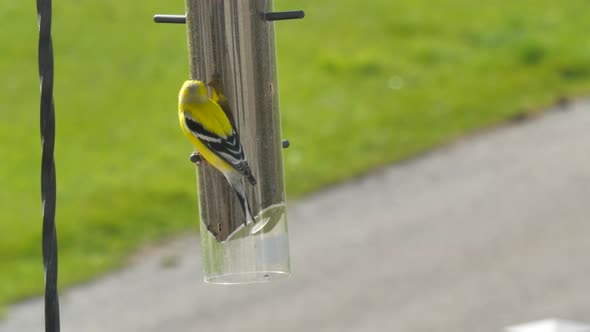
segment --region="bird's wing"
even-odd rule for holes
[[[229,103],[222,91],[220,78],[214,73],[214,79],[207,84],[211,89],[211,99],[220,106],[226,116],[231,124],[232,128],[235,128],[236,126],[230,107]]]
[[[246,158],[237,133],[233,128],[230,134],[223,136],[217,134],[207,129],[199,122],[194,120],[191,116],[189,112],[184,112],[184,119],[186,126],[194,136],[200,140],[203,144],[219,157],[226,162],[233,168],[241,174],[247,177],[252,177],[251,171]]]

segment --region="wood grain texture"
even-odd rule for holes
[[[274,33],[273,23],[263,20],[264,13],[272,10],[272,2],[263,0],[189,0],[186,4],[190,70],[191,78],[207,82],[216,82],[216,87],[227,99],[225,108],[235,121],[249,163],[258,182],[256,186],[248,186],[248,196],[254,216],[267,206],[284,202],[285,198],[278,95]],[[218,241],[225,241],[245,220],[235,195],[222,175],[205,162],[197,166],[200,213],[201,220]]]

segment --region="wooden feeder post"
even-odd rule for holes
[[[282,145],[276,67],[274,20],[281,19],[281,13],[272,13],[272,0],[186,0],[186,13],[191,78],[208,83],[222,96],[219,103],[234,119],[245,153],[257,182],[256,186],[246,185],[248,197],[256,223],[243,227],[245,217],[236,196],[221,173],[204,161],[197,166],[204,276],[206,282],[221,283],[243,283],[267,281],[289,274],[290,268],[282,153]]]

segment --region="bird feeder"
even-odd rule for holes
[[[220,104],[232,116],[251,169],[258,182],[255,186],[247,186],[247,195],[255,220],[252,224],[244,225],[245,217],[236,195],[220,172],[204,161],[197,164],[197,183],[200,211],[200,225],[204,280],[213,283],[247,283],[269,281],[290,274],[290,266],[286,202],[283,168],[282,149],[286,142],[282,140],[281,133],[273,20],[303,18],[303,12],[272,12],[272,0],[186,0],[186,22],[182,16],[156,15],[156,22],[187,23],[191,79],[208,83],[214,89],[209,93],[221,95]]]

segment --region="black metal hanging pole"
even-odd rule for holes
[[[45,281],[45,332],[60,332],[59,305],[57,283],[58,268],[57,245],[55,222],[56,194],[56,181],[54,157],[55,131],[55,115],[53,97],[53,83],[54,73],[53,52],[51,34],[51,25],[52,7],[51,0],[37,0],[37,7],[39,34],[38,53],[39,72],[41,96],[40,103],[40,118],[42,153],[41,178],[41,190],[43,214],[42,247]]]

